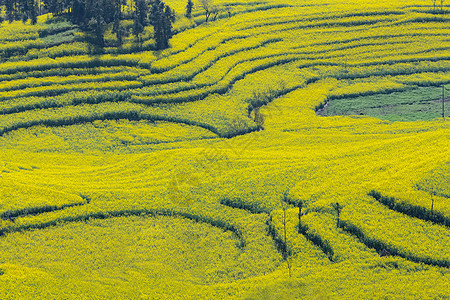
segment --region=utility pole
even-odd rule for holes
[[[445,120],[445,87],[443,84],[442,89],[442,116],[444,122]]]
[[[303,202],[301,200],[298,202],[299,214],[298,212],[299,226],[299,234],[301,231],[301,218],[302,212]]]
[[[340,213],[342,210],[343,206],[341,205],[337,202],[336,203],[332,203],[333,208],[334,208],[337,213],[337,228],[339,228],[340,218]]]

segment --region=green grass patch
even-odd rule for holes
[[[332,100],[328,103],[320,114],[324,116],[349,115],[366,115],[384,120],[393,121],[433,120],[442,116],[442,87],[422,87],[414,89],[386,94],[380,94],[350,97]],[[446,118],[450,115],[449,98],[446,94],[445,106],[447,106],[445,113]]]

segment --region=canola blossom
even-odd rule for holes
[[[15,21],[0,23],[0,299],[375,299],[448,299],[450,275],[449,108],[450,72],[449,5],[433,8],[433,1],[306,1],[293,0],[243,1],[214,0],[219,13],[207,23],[199,2],[195,4],[191,19],[184,17],[185,0],[166,0],[177,16],[169,49],[154,51],[153,28],[147,25],[138,46],[133,35],[125,36],[121,47],[114,47],[116,36],[106,27],[104,52],[94,55],[81,30],[67,21],[52,22],[51,15],[39,16],[37,25]],[[134,3],[127,1],[123,11],[131,12]],[[132,20],[120,23],[131,32]],[[443,91],[444,119],[441,113]]]

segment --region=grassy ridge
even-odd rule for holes
[[[117,112],[105,112],[101,113],[95,112],[94,114],[87,112],[87,115],[83,116],[75,116],[44,119],[34,120],[35,121],[18,122],[12,125],[3,127],[0,131],[0,137],[6,133],[22,128],[27,128],[38,125],[42,125],[50,127],[59,126],[64,126],[92,122],[98,120],[117,120],[121,119],[136,120],[165,121],[179,123],[202,127],[214,133],[218,134],[214,127],[203,124],[195,123],[188,120],[183,120],[172,118],[168,118],[143,114],[137,111],[130,111],[124,112],[121,111]]]
[[[218,219],[213,219],[185,212],[179,212],[168,210],[152,210],[143,209],[139,210],[127,210],[119,211],[101,212],[84,215],[81,215],[69,217],[65,217],[47,222],[36,224],[23,225],[6,227],[0,230],[0,236],[7,233],[28,230],[42,229],[59,225],[62,223],[86,221],[92,219],[104,219],[123,216],[142,216],[146,215],[155,216],[178,216],[198,222],[203,222],[222,229],[233,232],[239,241],[237,245],[240,247],[244,247],[245,243],[242,237],[242,234],[238,228],[232,224],[228,224],[222,220]],[[78,206],[76,205],[67,206],[58,208],[50,207],[36,208],[18,212],[19,213],[16,217],[31,215],[38,213],[44,213],[63,209],[69,207]]]
[[[80,203],[68,204],[58,207],[59,206],[48,206],[36,207],[26,208],[19,210],[9,211],[3,212],[0,216],[3,220],[13,220],[20,217],[32,215],[35,215],[53,211],[65,209],[65,208],[77,206],[87,204],[83,202],[84,203]]]
[[[307,225],[299,224],[299,233],[303,234],[306,238],[321,249],[331,262],[332,261],[333,261],[334,250],[333,249],[329,242],[325,239],[324,239],[319,235],[315,233],[310,231]]]
[[[394,210],[412,217],[431,222],[435,224],[444,225],[442,226],[450,227],[450,218],[446,217],[441,213],[437,211],[430,210],[426,208],[419,206],[403,202],[399,202],[393,197],[384,196],[379,192],[372,190],[367,194],[390,209]]]
[[[366,236],[362,230],[353,224],[347,221],[341,221],[340,224],[340,228],[350,233],[359,239],[363,243],[368,247],[377,250],[381,255],[385,249],[388,251],[389,255],[399,256],[408,260],[419,263],[448,268],[450,267],[450,261],[446,260],[441,260],[432,258],[428,258],[418,257],[416,255],[399,250],[394,247],[384,243],[376,239]]]

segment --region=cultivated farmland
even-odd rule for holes
[[[87,42],[84,31],[62,16],[40,15],[36,25],[15,21],[0,24],[0,299],[448,299],[450,295],[450,102],[450,6],[446,2],[433,8],[433,1],[249,0],[213,0],[219,12],[207,22],[201,5],[195,1],[191,19],[184,16],[185,0],[166,0],[177,14],[169,49],[156,51],[153,26],[145,27],[138,43],[133,35],[126,35],[120,47],[110,28],[106,29],[104,48],[100,52]],[[132,20],[122,20],[123,27],[131,33]],[[132,11],[131,2],[122,9]]]

